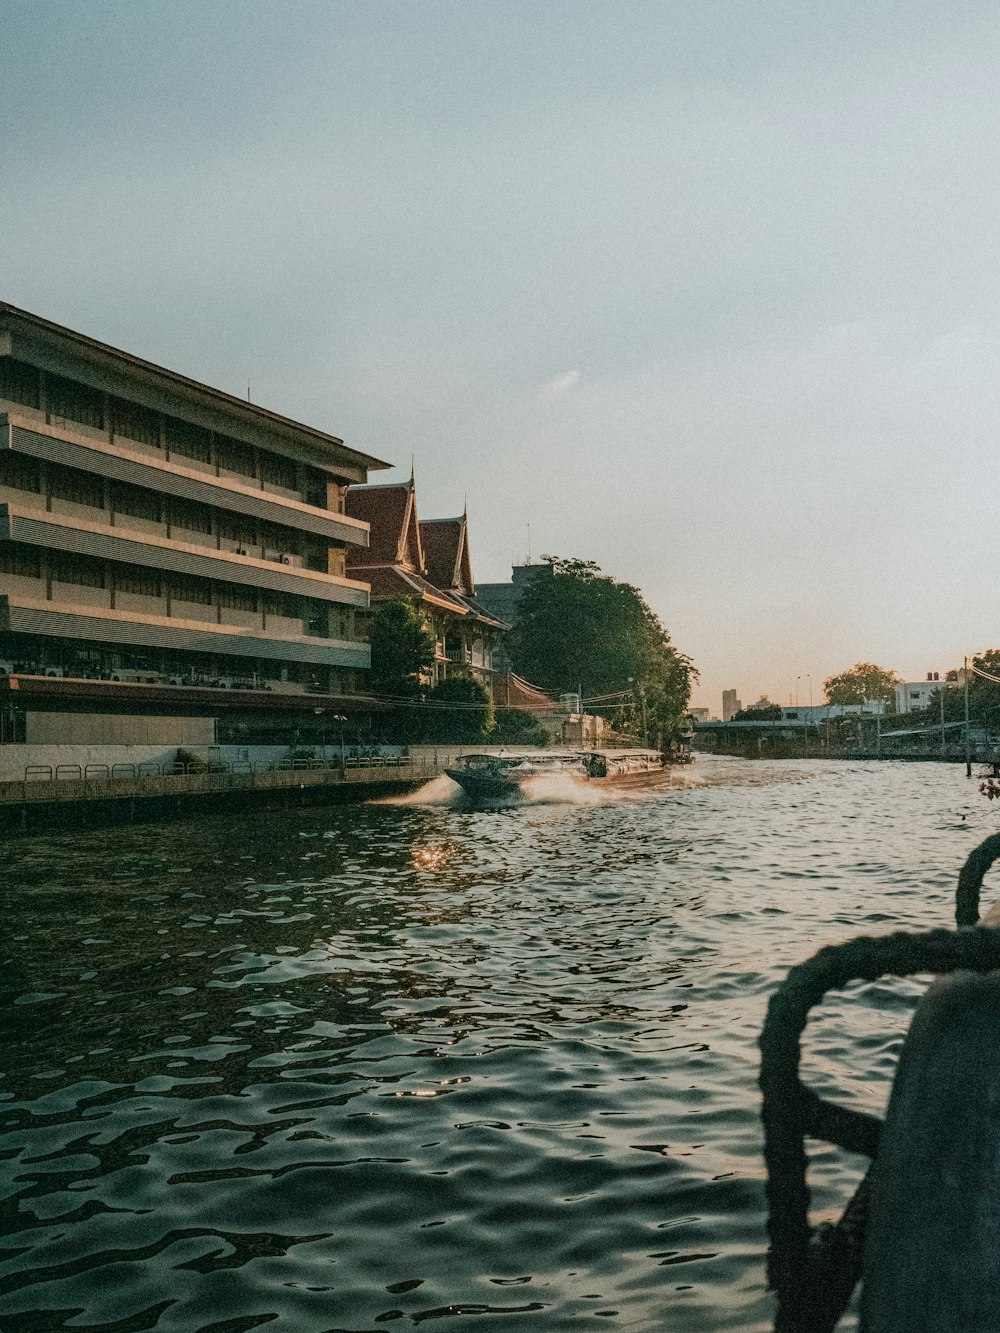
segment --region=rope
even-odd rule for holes
[[[803,1085],[800,1078],[801,1040],[809,1012],[829,990],[842,988],[854,980],[871,981],[887,975],[903,977],[928,972],[941,974],[961,969],[985,973],[1000,968],[1000,929],[978,927],[979,894],[986,871],[1000,856],[1000,835],[992,835],[971,853],[962,869],[956,896],[956,919],[961,929],[864,937],[824,949],[793,969],[771,999],[759,1042],[761,1057],[759,1083],[762,1090],[769,1233],[768,1280],[778,1299],[775,1333],[830,1333],[844,1311],[860,1274],[870,1177],[866,1175],[838,1223],[814,1230],[809,1224],[805,1137],[822,1139],[874,1159],[882,1123],[878,1118],[825,1101]]]
[[[1000,833],[987,838],[970,854],[960,872],[956,900],[956,923],[959,927],[976,925],[979,920],[980,892],[985,875],[991,866],[1000,856]]]

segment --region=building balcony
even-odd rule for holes
[[[116,645],[157,648],[367,670],[370,666],[370,649],[366,643],[313,637],[305,635],[272,635],[260,618],[252,625],[221,624],[114,609],[102,605],[102,590],[63,588],[54,584],[66,601],[47,601],[16,590],[0,596],[0,632],[26,634]]]
[[[69,422],[58,425],[46,424],[44,414],[25,407],[0,411],[0,448],[81,470],[159,493],[194,501],[234,513],[307,532],[335,542],[363,548],[369,546],[369,525],[344,514],[334,513],[255,485],[250,479],[237,480],[234,474],[217,474],[191,459],[166,458],[160,450]]]
[[[191,542],[163,538],[148,532],[86,520],[76,516],[45,511],[42,498],[24,492],[24,504],[0,503],[0,540],[181,574],[192,575],[252,588],[286,593],[360,608],[368,605],[368,585],[353,580],[199,544],[194,533]],[[74,506],[76,510],[97,517],[105,511]],[[122,514],[119,521],[128,526],[130,519]]]

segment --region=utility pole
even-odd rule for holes
[[[943,685],[939,691],[940,711],[941,743],[942,760],[946,758],[946,740],[945,721],[944,698],[944,690]]]
[[[964,659],[964,722],[966,778],[971,778],[972,774],[969,705],[969,671],[968,658],[967,655]]]

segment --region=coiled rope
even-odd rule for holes
[[[800,1077],[801,1037],[810,1011],[829,990],[842,988],[852,981],[966,970],[984,972],[1000,969],[1000,929],[978,926],[980,889],[987,869],[1000,857],[1000,835],[992,835],[971,853],[960,873],[956,901],[957,930],[940,929],[924,933],[899,932],[881,937],[864,937],[824,949],[793,969],[770,1000],[759,1042],[769,1239],[768,1280],[777,1295],[776,1333],[830,1333],[845,1310],[860,1275],[870,1177],[866,1176],[837,1223],[813,1229],[808,1219],[805,1137],[820,1139],[873,1159],[877,1155],[881,1119],[828,1102],[803,1085]]]

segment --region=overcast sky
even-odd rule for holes
[[[703,674],[694,700],[719,712],[723,687],[784,701],[861,658],[915,679],[1000,642],[997,459],[1000,428],[1000,228],[998,222],[1000,8],[973,0],[840,0],[829,6],[798,0],[125,0],[0,0],[0,298],[231,392],[318,426],[399,467],[372,480],[407,476],[414,454],[421,515],[454,515],[468,494],[475,577],[499,581],[531,550],[590,559],[638,587]]]

